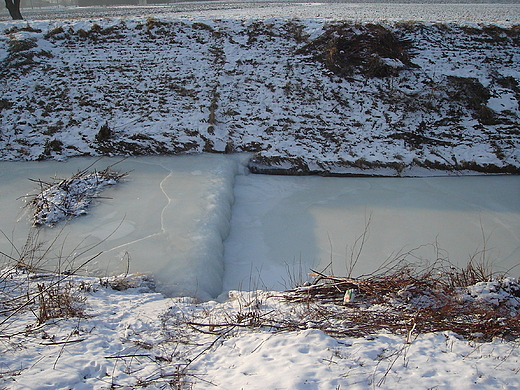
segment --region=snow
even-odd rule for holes
[[[471,2],[410,0],[402,1],[391,0],[387,1],[349,2],[277,1],[266,0],[240,1],[217,0],[209,2],[181,2],[165,5],[157,5],[144,7],[132,6],[102,7],[52,7],[45,9],[25,8],[22,13],[30,20],[39,19],[53,19],[96,18],[103,17],[110,18],[139,16],[148,17],[162,16],[180,18],[216,18],[220,19],[233,18],[239,19],[288,17],[298,19],[373,21],[412,20],[417,21],[440,22],[503,23],[513,23],[519,21],[520,7],[513,0],[505,1],[488,0],[484,3],[480,1]],[[7,11],[2,9],[0,13],[0,20],[10,20]]]
[[[217,152],[254,152],[257,170],[333,174],[372,173],[397,176],[412,175],[417,167],[427,172],[433,168],[456,171],[475,169],[487,172],[510,172],[519,169],[517,128],[520,124],[518,103],[519,57],[515,25],[520,19],[512,13],[511,20],[486,24],[471,22],[446,24],[405,22],[385,22],[383,26],[404,42],[410,42],[410,61],[383,56],[380,64],[394,70],[388,77],[368,77],[358,68],[349,76],[335,74],[321,59],[320,37],[331,33],[328,19],[310,17],[297,20],[282,15],[276,18],[235,16],[221,17],[182,17],[172,14],[153,19],[137,16],[127,18],[31,21],[29,32],[25,22],[1,22],[0,58],[7,63],[3,74],[8,81],[2,85],[0,155],[3,160],[61,159],[81,155],[127,155]],[[370,23],[360,23],[350,32],[362,38],[370,35]],[[102,137],[101,129],[106,125],[111,130]]]
[[[473,299],[488,302],[492,304],[497,305],[504,303],[513,307],[518,307],[519,299],[514,295],[518,295],[516,291],[517,287],[515,285],[516,281],[512,278],[506,278],[500,281],[484,282],[480,282],[472,286],[468,287],[468,294]]]
[[[394,389],[401,386],[409,388],[478,389],[515,389],[520,383],[519,375],[520,351],[517,342],[496,339],[490,342],[468,341],[451,332],[406,336],[381,333],[359,338],[346,337],[334,338],[316,329],[276,331],[260,327],[227,327],[202,333],[198,324],[232,322],[238,315],[257,312],[264,316],[308,309],[307,303],[299,309],[271,293],[259,292],[230,292],[227,299],[197,303],[185,298],[167,299],[138,283],[124,291],[115,291],[93,279],[75,277],[76,282],[87,288],[87,316],[80,318],[58,319],[33,329],[28,335],[15,333],[35,319],[30,311],[18,316],[18,326],[9,326],[10,338],[2,340],[3,352],[0,356],[3,374],[0,383],[10,389],[106,389],[116,387],[161,389],[179,385],[184,381],[185,388],[301,389],[368,388]]]
[[[93,198],[97,196],[104,188],[110,185],[115,185],[120,179],[119,174],[113,173],[108,170],[105,172],[81,172],[68,179],[59,180],[48,183],[38,182],[43,190],[33,198],[30,203],[31,208],[34,209],[34,221],[35,225],[42,225],[46,224],[50,226],[67,218],[86,214]]]
[[[130,176],[103,191],[85,215],[50,229],[34,229],[19,197],[34,193],[34,184],[27,180],[71,176],[94,159],[71,158],[66,161],[0,162],[0,250],[13,257],[31,239],[52,242],[57,235],[55,259],[23,268],[1,270],[0,387],[19,389],[193,388],[198,389],[363,389],[372,388],[519,389],[519,340],[470,341],[450,332],[415,334],[407,323],[400,334],[380,332],[364,337],[332,337],[313,327],[312,305],[288,303],[273,291],[304,280],[309,268],[324,266],[332,258],[344,274],[345,258],[356,251],[368,220],[367,239],[354,273],[364,273],[372,261],[409,253],[419,261],[447,255],[455,262],[473,255],[496,261],[501,269],[518,265],[520,234],[517,177],[328,178],[252,176],[245,167],[251,154],[167,156],[128,158],[119,167]],[[471,35],[490,22],[508,28],[520,21],[518,4],[331,4],[249,5],[216,2],[212,4],[183,3],[168,7],[137,8],[98,9],[53,11],[51,22],[45,11],[27,11],[33,31],[5,32],[9,29],[27,27],[27,22],[12,22],[1,16],[0,60],[34,71],[2,73],[0,153],[2,160],[64,159],[82,155],[255,151],[260,165],[270,158],[286,171],[303,162],[312,172],[359,173],[359,169],[341,162],[384,163],[368,171],[391,176],[432,176],[442,173],[413,162],[470,162],[518,167],[518,96],[512,83],[519,80],[517,45],[506,40],[497,45],[475,41]],[[411,20],[431,22],[407,35],[420,48],[413,59],[421,71],[405,70],[393,80],[335,79],[319,64],[293,54],[302,44],[286,36],[287,18],[297,18],[311,40],[319,37],[330,20]],[[426,131],[431,144],[412,148],[413,139],[393,139],[393,125],[412,131],[421,122],[438,125],[453,108],[441,93],[450,77],[472,77],[491,91],[485,105],[512,126],[486,125],[463,109],[454,126],[448,123]],[[34,289],[57,282],[85,298],[84,316],[49,319],[39,324],[37,304],[9,315],[11,286]],[[493,305],[505,302],[518,313],[517,279],[510,278],[471,285],[461,299]],[[414,100],[389,105],[383,96],[389,92],[437,101],[439,110],[422,117],[401,110]],[[270,316],[305,319],[305,326],[282,330],[258,325]],[[47,274],[42,269],[69,271],[91,257],[86,270],[96,277]],[[159,19],[147,34],[141,34],[150,14]],[[104,139],[98,130],[107,122],[112,133]],[[12,48],[19,43],[37,46],[27,51]],[[438,21],[457,21],[442,29],[433,23]]]
[[[291,304],[269,289],[283,289],[305,280],[310,267],[328,263],[332,246],[334,257],[345,258],[345,243],[353,245],[371,213],[370,232],[355,273],[376,267],[381,256],[401,243],[416,245],[411,238],[435,240],[459,251],[483,249],[481,239],[486,240],[485,258],[507,260],[499,264],[501,269],[517,264],[519,236],[518,179],[510,176],[403,178],[346,178],[252,175],[244,168],[249,155],[204,155],[129,158],[116,165],[123,172],[130,172],[121,182],[104,190],[85,215],[53,228],[39,228],[39,238],[50,240],[58,233],[67,240],[57,243],[58,255],[97,246],[80,257],[72,256],[74,265],[98,251],[105,251],[87,267],[99,277],[72,277],[86,300],[84,317],[48,320],[42,326],[34,322],[38,310],[22,312],[0,323],[0,334],[12,336],[2,339],[0,384],[10,389],[106,389],[112,386],[163,388],[171,381],[186,381],[185,388],[280,388],[297,389],[429,387],[456,388],[515,388],[519,386],[518,368],[520,353],[517,341],[469,341],[450,332],[404,335],[377,332],[367,337],[332,337],[314,327],[309,303]],[[2,229],[16,245],[22,246],[32,224],[19,196],[35,187],[26,177],[67,177],[93,163],[93,158],[76,158],[61,162],[1,162]],[[517,280],[509,277],[500,282],[476,283],[462,295],[461,301],[508,305],[514,314],[520,306]],[[267,327],[217,327],[213,334],[211,324],[261,321],[275,316],[288,323],[304,319],[305,329],[282,331]],[[9,271],[12,276],[3,282],[49,283],[57,276],[43,276]],[[446,253],[431,244],[412,254],[417,261]],[[97,163],[100,169],[120,159],[107,157]],[[423,296],[409,302],[424,307],[429,297]],[[1,236],[1,251],[8,251],[10,243]],[[39,265],[52,271],[57,266],[49,263]],[[340,265],[338,273],[344,274],[344,261]],[[483,239],[481,228],[491,235]]]

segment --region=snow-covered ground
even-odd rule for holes
[[[91,238],[119,244],[108,250],[115,268],[125,273],[126,266],[145,255],[157,278],[156,283],[131,274],[109,279],[107,269],[94,279],[43,274],[33,267],[47,247],[23,246],[27,230],[14,228],[11,220],[29,226],[15,198],[33,190],[28,180],[57,172],[64,177],[86,167],[78,158],[47,171],[46,163],[32,162],[30,175],[21,162],[4,162],[0,173],[3,233],[1,250],[16,260],[20,257],[8,241],[16,244],[27,263],[0,271],[0,388],[29,389],[193,388],[198,389],[323,389],[368,388],[516,389],[520,387],[518,340],[480,340],[476,331],[471,342],[448,331],[417,335],[414,320],[400,324],[397,334],[379,330],[365,337],[332,337],[317,328],[317,319],[328,322],[327,310],[349,305],[308,302],[291,304],[273,292],[253,292],[277,271],[265,270],[259,252],[271,256],[282,235],[300,238],[299,226],[283,225],[292,217],[303,225],[313,219],[321,249],[309,259],[285,246],[276,256],[290,257],[290,279],[298,280],[307,264],[338,248],[338,258],[349,254],[344,242],[332,243],[341,232],[333,220],[353,217],[343,204],[356,198],[355,227],[346,238],[352,246],[372,214],[370,240],[381,226],[387,234],[396,227],[378,205],[363,210],[373,191],[411,209],[405,214],[402,207],[390,212],[409,217],[416,206],[428,209],[426,225],[404,235],[427,237],[421,244],[430,244],[440,225],[439,246],[444,249],[443,233],[460,242],[463,231],[444,231],[446,220],[455,227],[471,225],[483,240],[504,239],[509,246],[496,245],[499,254],[518,264],[518,180],[514,177],[466,177],[465,201],[448,210],[444,196],[454,199],[447,178],[419,179],[424,197],[408,187],[386,192],[389,178],[375,184],[363,178],[336,190],[322,184],[336,178],[248,176],[240,157],[186,156],[173,170],[174,159],[149,157],[122,183],[101,193],[110,196],[64,228],[62,238],[85,239],[74,252],[56,242],[60,271],[74,270]],[[519,5],[353,5],[253,6],[253,10],[201,11],[190,4],[180,13],[128,16],[100,19],[99,11],[83,19],[22,22],[1,21],[0,147],[2,160],[55,158],[83,155],[243,151],[255,153],[256,169],[343,173],[363,171],[397,175],[433,173],[429,168],[513,170],[519,169],[518,40]],[[396,66],[390,77],[364,79],[356,68],[350,77],[335,75],[308,50],[323,49],[320,42],[330,19],[457,21],[449,24],[386,24],[400,39],[412,40],[414,65],[398,71],[402,64],[388,57],[382,63]],[[508,315],[518,319],[518,297],[498,294],[493,284],[479,284],[467,290],[473,300],[512,305]],[[207,299],[239,284],[243,292],[231,291],[204,302],[184,297],[166,298],[158,292],[172,277],[191,282],[179,289]],[[107,265],[92,247],[92,266]],[[159,249],[183,265],[174,270]],[[32,239],[44,238],[50,230],[41,230]],[[367,40],[366,25],[355,30]],[[334,327],[349,326],[349,322],[335,320]],[[124,191],[141,180],[147,185]],[[402,230],[407,220],[395,221]],[[483,202],[474,195],[489,194]],[[199,282],[210,290],[201,293]],[[389,18],[390,10],[402,12]],[[286,325],[277,329],[275,319]],[[73,229],[92,224],[81,232]]]
[[[342,23],[314,17],[296,20],[288,17],[252,19],[244,15],[225,18],[168,16],[154,19],[143,17],[42,21],[1,22],[0,59],[5,63],[2,73],[0,158],[9,160],[59,158],[83,155],[132,155],[195,152],[255,152],[254,168],[258,171],[343,174],[366,172],[387,175],[409,175],[432,168],[457,171],[516,172],[520,169],[518,87],[520,55],[517,43],[520,33],[515,25],[520,19],[513,12],[512,19],[495,24],[394,22],[382,25]]]
[[[380,333],[361,338],[346,337],[334,338],[317,329],[284,330],[247,324],[256,319],[260,322],[277,317],[282,325],[284,318],[298,317],[305,328],[305,312],[320,309],[309,303],[299,307],[269,293],[233,292],[226,301],[198,303],[186,298],[166,299],[160,294],[147,291],[146,287],[115,291],[93,279],[78,279],[87,297],[85,317],[48,320],[46,324],[27,328],[36,319],[30,311],[18,315],[15,322],[2,323],[2,342],[0,383],[8,389],[87,389],[136,388],[165,389],[169,388],[220,389],[392,389],[403,387],[413,389],[517,389],[519,384],[520,349],[517,342],[497,339],[489,342],[468,341],[451,332],[399,335]],[[35,281],[44,285],[49,280],[41,276]]]
[[[162,16],[180,18],[268,18],[277,17],[302,18],[317,18],[331,20],[376,21],[408,20],[432,22],[460,22],[489,23],[518,22],[520,9],[515,0],[461,1],[453,0],[449,1],[401,0],[385,1],[371,0],[367,2],[353,1],[271,1],[254,0],[250,1],[231,0],[215,0],[199,2],[177,2],[166,5],[98,7],[72,7],[26,8],[21,11],[28,20],[43,19],[60,19],[133,17],[137,16],[146,17]],[[0,9],[0,20],[10,20],[7,9]]]

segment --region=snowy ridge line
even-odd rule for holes
[[[385,24],[330,23],[312,19],[225,20],[155,19],[122,19],[19,23],[1,22],[0,59],[3,65],[0,106],[0,159],[9,160],[61,159],[74,156],[255,152],[252,168],[257,172],[303,174],[372,174],[378,170],[389,176],[407,175],[409,170],[498,173],[518,173],[520,169],[519,127],[520,29],[517,25],[435,24],[400,22]]]

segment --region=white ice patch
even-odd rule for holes
[[[239,172],[240,156],[201,155],[199,156],[149,157],[128,159],[118,165],[119,170],[130,173],[127,179],[119,185],[104,191],[103,196],[88,214],[52,229],[38,229],[39,239],[51,242],[56,235],[61,235],[54,249],[60,252],[61,268],[74,268],[89,257],[101,251],[101,255],[88,265],[88,271],[100,276],[118,274],[126,271],[151,274],[162,292],[168,295],[186,295],[206,299],[217,296],[221,291],[224,271],[223,262],[223,241],[228,234],[235,175]],[[0,228],[14,243],[18,248],[22,248],[31,229],[29,218],[21,211],[22,202],[18,199],[21,195],[32,192],[34,184],[25,178],[32,177],[48,178],[56,173],[60,176],[91,164],[91,159],[74,159],[65,164],[54,162],[22,163],[2,163],[1,179],[2,203]],[[11,249],[8,238],[0,237],[0,250],[10,253]],[[56,267],[56,262],[39,265],[49,269]],[[107,164],[113,160],[105,159],[98,164]],[[88,247],[95,247],[84,254],[80,254]]]
[[[401,69],[405,68],[405,64],[400,61],[401,60],[390,58],[381,58],[382,63],[395,69]]]
[[[225,243],[226,268],[234,271],[225,273],[224,290],[260,288],[275,289],[287,288],[308,278],[307,274],[311,268],[321,271],[331,263],[335,275],[347,275],[352,265],[353,277],[373,272],[386,261],[404,257],[413,262],[434,261],[439,257],[447,257],[457,266],[465,266],[468,259],[476,254],[494,265],[493,271],[505,271],[517,265],[520,251],[520,204],[516,197],[520,190],[517,179],[505,176],[485,177],[376,178],[335,178],[313,177],[261,176],[237,176],[230,235]],[[360,239],[367,225],[366,243]],[[514,276],[519,271],[513,268]]]
[[[515,112],[520,115],[519,108],[519,103],[516,98],[512,92],[510,93],[504,93],[499,97],[492,97],[489,99],[487,104],[489,108],[493,109],[493,110],[498,112],[507,111]]]

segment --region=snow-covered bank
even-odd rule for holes
[[[382,25],[326,22],[319,19],[292,20],[288,19],[249,20],[231,19],[126,19],[66,21],[1,22],[0,59],[3,63],[0,111],[1,159],[41,159],[85,155],[132,155],[195,152],[256,152],[253,168],[261,172],[317,173],[346,174],[384,168],[387,175],[406,175],[409,167],[461,171],[518,172],[519,168],[519,30],[517,25],[438,24],[403,22]]]
[[[328,323],[339,331],[361,323],[351,323],[345,317],[333,321],[327,316],[328,310],[349,310],[339,305],[308,302],[297,304],[265,292],[232,292],[226,301],[198,303],[186,298],[166,299],[141,287],[116,292],[94,279],[74,278],[86,299],[84,317],[50,319],[44,324],[36,325],[33,312],[29,310],[20,313],[8,323],[8,329],[3,322],[0,327],[2,338],[0,360],[0,385],[12,390],[145,388],[152,389],[320,389],[394,389],[402,387],[413,389],[441,388],[446,389],[516,389],[520,384],[519,372],[520,352],[518,342],[495,339],[488,342],[468,341],[450,331],[417,335],[408,323],[401,324],[401,334],[378,332],[365,337],[332,337],[315,327],[321,322]],[[33,283],[46,284],[53,278],[33,275]],[[18,273],[12,280],[26,280],[31,276]]]

